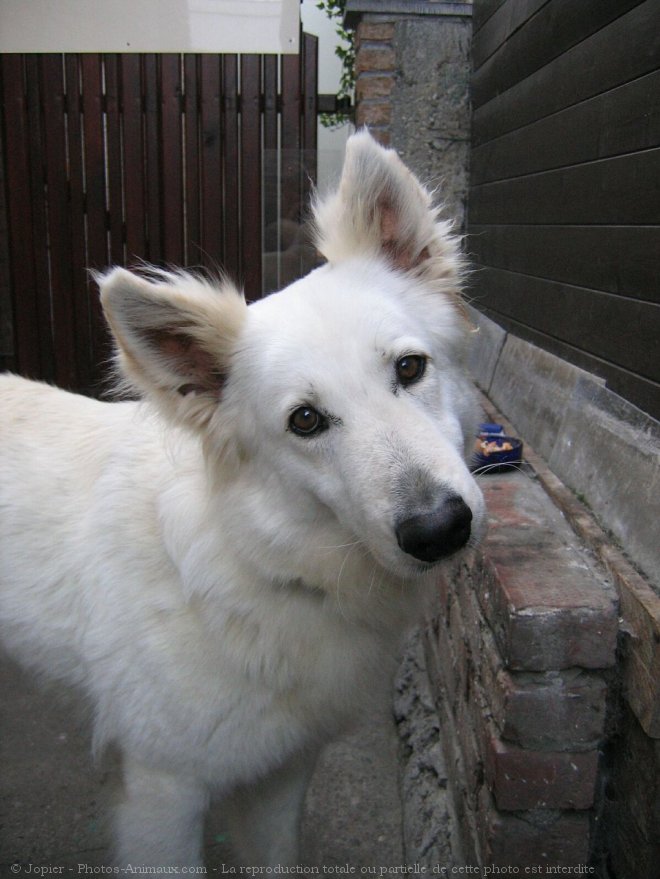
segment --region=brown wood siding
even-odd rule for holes
[[[474,305],[512,332],[605,379],[611,389],[656,417],[660,417],[660,5],[654,0],[503,0],[475,0],[473,55],[473,140],[469,210],[469,249],[475,265],[471,293]]]

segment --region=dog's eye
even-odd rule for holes
[[[301,436],[311,436],[323,430],[327,425],[325,418],[315,409],[310,406],[301,406],[293,411],[289,419],[289,425],[291,430],[295,433]]]
[[[418,355],[411,354],[401,357],[396,363],[396,367],[397,379],[403,387],[413,384],[421,379],[425,371],[427,360],[423,355]]]

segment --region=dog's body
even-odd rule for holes
[[[466,328],[456,297],[459,263],[456,244],[436,221],[427,196],[394,155],[360,134],[351,141],[339,193],[317,206],[318,242],[329,263],[286,290],[250,306],[227,283],[220,290],[184,274],[134,275],[119,269],[101,279],[103,305],[117,342],[119,369],[145,400],[105,404],[13,377],[0,378],[0,632],[9,651],[25,665],[81,687],[93,707],[95,745],[117,744],[124,755],[125,794],[116,819],[116,859],[121,863],[192,866],[202,861],[202,818],[209,796],[230,797],[237,820],[234,839],[243,858],[257,864],[296,863],[296,822],[318,747],[341,731],[388,678],[389,660],[403,629],[413,621],[440,559],[480,538],[484,502],[463,460],[476,420],[472,391],[459,366]]]

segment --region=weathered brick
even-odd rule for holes
[[[464,610],[459,600],[457,592],[453,592],[445,621],[445,627],[438,627],[439,637],[444,639],[443,646],[450,661],[445,663],[439,670],[445,681],[445,690],[449,697],[452,710],[456,713],[461,703],[470,703],[478,696],[479,702],[475,716],[480,717],[486,702],[482,681],[483,659],[482,638],[478,634],[479,623],[469,612]]]
[[[363,73],[357,80],[356,85],[356,97],[358,101],[372,99],[389,97],[392,91],[394,84],[394,77],[390,75],[370,74]]]
[[[658,879],[658,867],[660,863],[660,844],[652,844],[641,832],[633,814],[627,809],[621,809],[617,823],[613,829],[613,835],[615,842],[611,842],[609,847],[612,870],[612,876],[636,879]]]
[[[461,781],[464,789],[463,795],[471,811],[478,815],[478,797],[485,778],[481,746],[477,732],[471,724],[471,716],[465,704],[461,702],[455,717],[455,738],[462,757],[463,774]]]
[[[529,866],[576,867],[587,862],[589,853],[590,817],[589,812],[566,812],[555,810],[543,810],[515,815],[497,810],[489,793],[483,789],[479,805],[480,816],[479,829],[484,860],[484,865],[524,869]]]
[[[450,572],[441,571],[436,581],[436,596],[434,599],[433,605],[437,610],[440,622],[442,623],[450,601],[453,595],[454,589],[454,579]]]
[[[459,736],[460,726],[450,709],[447,701],[442,694],[442,686],[437,689],[437,707],[442,734],[442,745],[446,762],[447,774],[458,825],[458,829],[462,839],[464,853],[471,862],[476,863],[481,860],[478,827],[481,817],[475,798],[479,792],[471,789],[468,779],[474,777],[471,766],[465,764],[479,751],[475,740],[469,741],[467,748],[465,739],[471,737],[471,727],[468,723],[463,730],[463,735]]]
[[[503,742],[493,721],[492,692],[483,686],[483,652],[474,659],[469,649],[463,662],[472,676],[464,692],[460,693],[453,712],[456,724],[457,735],[464,756],[467,775],[466,782],[474,797],[485,770],[485,778],[495,797],[498,807],[505,810],[550,809],[587,809],[593,804],[598,758],[597,746],[594,742],[588,751],[549,750],[533,750]]]
[[[614,665],[618,620],[615,600],[605,593],[598,592],[596,581],[583,569],[573,566],[573,561],[562,548],[552,549],[545,547],[541,553],[534,547],[501,548],[491,547],[479,580],[488,609],[487,613],[507,666],[515,670],[543,671],[578,666],[588,668],[605,668]]]
[[[487,782],[492,791],[497,807],[502,810],[509,811],[540,809],[588,809],[593,805],[598,762],[598,753],[595,749],[587,752],[552,752],[527,750],[504,743],[495,736],[491,736],[486,746],[484,763]]]
[[[635,645],[631,645],[631,648],[623,663],[623,688],[626,699],[645,730],[653,738],[660,738],[660,675],[651,675],[640,651],[632,649]]]
[[[584,772],[577,780],[575,771],[571,771],[570,792],[563,800],[557,800],[556,780],[547,769],[540,785],[537,775],[527,767],[523,777],[513,776],[506,784],[519,785],[523,790],[509,788],[505,793],[513,794],[513,801],[503,803],[507,810],[497,809],[486,782],[490,780],[488,770],[483,763],[489,736],[495,735],[483,705],[479,704],[479,685],[475,683],[473,698],[458,702],[455,715],[450,709],[440,686],[438,707],[450,784],[468,851],[479,852],[478,859],[485,864],[525,866],[531,864],[571,865],[585,862],[588,854],[590,811],[565,811],[573,805],[585,806],[583,802],[576,802],[575,792],[584,784]],[[499,772],[511,771],[513,762],[506,750],[502,759],[502,743],[495,745],[500,759]],[[530,781],[543,789],[543,800],[537,795],[530,799],[528,785]],[[595,754],[587,757],[589,771],[595,763]],[[585,755],[577,755],[578,772]],[[533,760],[534,752],[521,751],[522,760],[531,753]],[[554,800],[558,801],[558,806],[548,807]],[[548,796],[549,786],[552,796]]]
[[[367,71],[394,71],[396,64],[396,58],[394,50],[390,47],[385,45],[381,46],[367,45],[369,46],[362,46],[357,53],[356,60],[356,70],[357,74]]]
[[[430,629],[427,640],[427,666],[435,683],[452,792],[460,803],[459,809],[462,825],[479,836],[479,840],[468,840],[469,848],[478,848],[485,863],[545,863],[568,864],[585,861],[589,836],[589,812],[571,814],[564,811],[575,806],[585,807],[591,803],[597,755],[550,754],[544,765],[542,779],[538,778],[538,762],[534,752],[517,749],[519,775],[504,780],[508,786],[503,791],[503,804],[508,811],[485,810],[487,782],[492,782],[494,773],[484,766],[484,760],[497,737],[497,732],[489,717],[493,694],[482,671],[491,664],[482,651],[477,654],[468,693],[463,682],[466,657],[471,654],[464,633],[467,620],[462,618],[454,594],[449,617]],[[493,765],[498,772],[511,775],[512,764],[511,750],[497,741]],[[453,682],[459,693],[452,711],[442,680],[452,684],[453,673],[458,673],[462,683]],[[556,757],[565,770],[567,756],[578,769],[570,771],[568,790],[565,778],[558,777]],[[589,772],[585,782],[589,788],[587,797],[580,801],[585,783],[584,761]],[[540,803],[544,809],[543,826],[538,825]],[[563,784],[563,798],[559,797],[558,785]],[[532,768],[523,762],[531,756]],[[551,807],[556,810],[552,815],[547,810]],[[499,792],[497,784],[493,784],[495,793]],[[509,811],[519,812],[515,817]]]
[[[390,123],[391,119],[391,103],[388,101],[369,102],[363,101],[358,104],[356,114],[356,122],[358,126],[367,125],[386,125]]]
[[[523,747],[544,750],[584,750],[595,746],[604,734],[607,687],[601,675],[577,669],[558,670],[536,673],[515,673],[507,670],[472,589],[462,588],[460,579],[458,588],[448,594],[450,637],[448,647],[452,657],[453,671],[459,678],[454,687],[456,692],[466,693],[472,682],[480,685],[502,737]]]
[[[646,732],[655,738],[660,738],[660,688],[652,684],[660,678],[660,597],[632,566],[595,521],[587,509],[548,467],[544,460],[526,445],[526,457],[533,467],[537,477],[547,493],[570,522],[573,529],[602,562],[613,579],[620,598],[621,612],[626,627],[633,635],[622,661],[625,690],[630,704]],[[499,413],[495,412],[484,397],[484,405],[490,420],[503,423],[510,432],[515,431]]]
[[[542,671],[574,667],[605,668],[614,665],[618,625],[617,596],[612,586],[580,546],[574,534],[540,488],[520,473],[499,477],[486,488],[490,528],[481,560],[470,573],[471,587],[477,590],[485,616],[492,628],[507,667],[520,671]]]
[[[649,841],[660,847],[660,740],[647,736],[632,711],[624,705],[619,718],[620,739],[626,743],[618,752],[616,761],[611,770],[611,782],[608,791],[613,797],[614,825],[618,824],[623,811],[630,813],[639,830],[639,834]]]
[[[458,600],[454,600],[451,605],[448,630],[452,657],[452,673],[454,680],[447,688],[453,692],[452,706],[456,711],[456,706],[461,700],[465,700],[469,691],[469,679],[471,672],[469,650],[465,630],[465,626]]]
[[[373,41],[390,41],[394,35],[395,27],[393,22],[368,22],[363,20],[359,24],[357,30],[357,35],[358,41],[372,40]]]
[[[490,631],[486,629],[479,632],[479,648],[471,647],[471,655],[479,658],[474,673],[487,698],[494,722],[504,740],[532,750],[587,750],[597,746],[604,736],[607,693],[607,686],[601,674],[577,669],[536,673],[516,673],[505,670],[500,654]],[[470,617],[466,614],[466,634],[471,635]]]
[[[628,642],[623,660],[623,680],[625,696],[647,734],[660,740],[660,643],[660,598],[640,576],[617,558],[617,551],[609,547],[602,547],[602,553],[607,560],[611,555],[610,565],[616,565],[620,590],[621,613],[632,636]]]
[[[447,702],[449,709],[453,710],[456,698],[458,676],[456,666],[456,660],[448,629],[443,620],[439,620],[426,634],[424,640],[428,674],[430,689],[436,701],[441,698]]]
[[[600,676],[576,670],[535,674],[512,674],[502,670],[492,678],[491,703],[495,721],[505,740],[533,750],[566,750],[594,748],[604,735],[607,688],[604,680]]]
[[[615,594],[545,494],[525,476],[503,475],[485,483],[491,530],[482,551],[467,556],[438,582],[437,620],[428,635],[429,669],[438,701],[447,754],[456,754],[450,776],[452,790],[460,800],[461,821],[469,828],[469,847],[483,855],[484,863],[572,865],[585,862],[588,853],[589,825],[598,769],[598,745],[604,733],[606,683],[597,670],[612,664],[619,617]]]

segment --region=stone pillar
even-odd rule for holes
[[[468,181],[470,122],[469,83],[472,2],[436,2],[432,0],[347,0],[345,22],[356,34],[356,125],[366,125],[381,143],[392,146],[428,187],[438,192],[438,200],[444,203],[446,218],[456,219],[457,231],[464,230]]]

